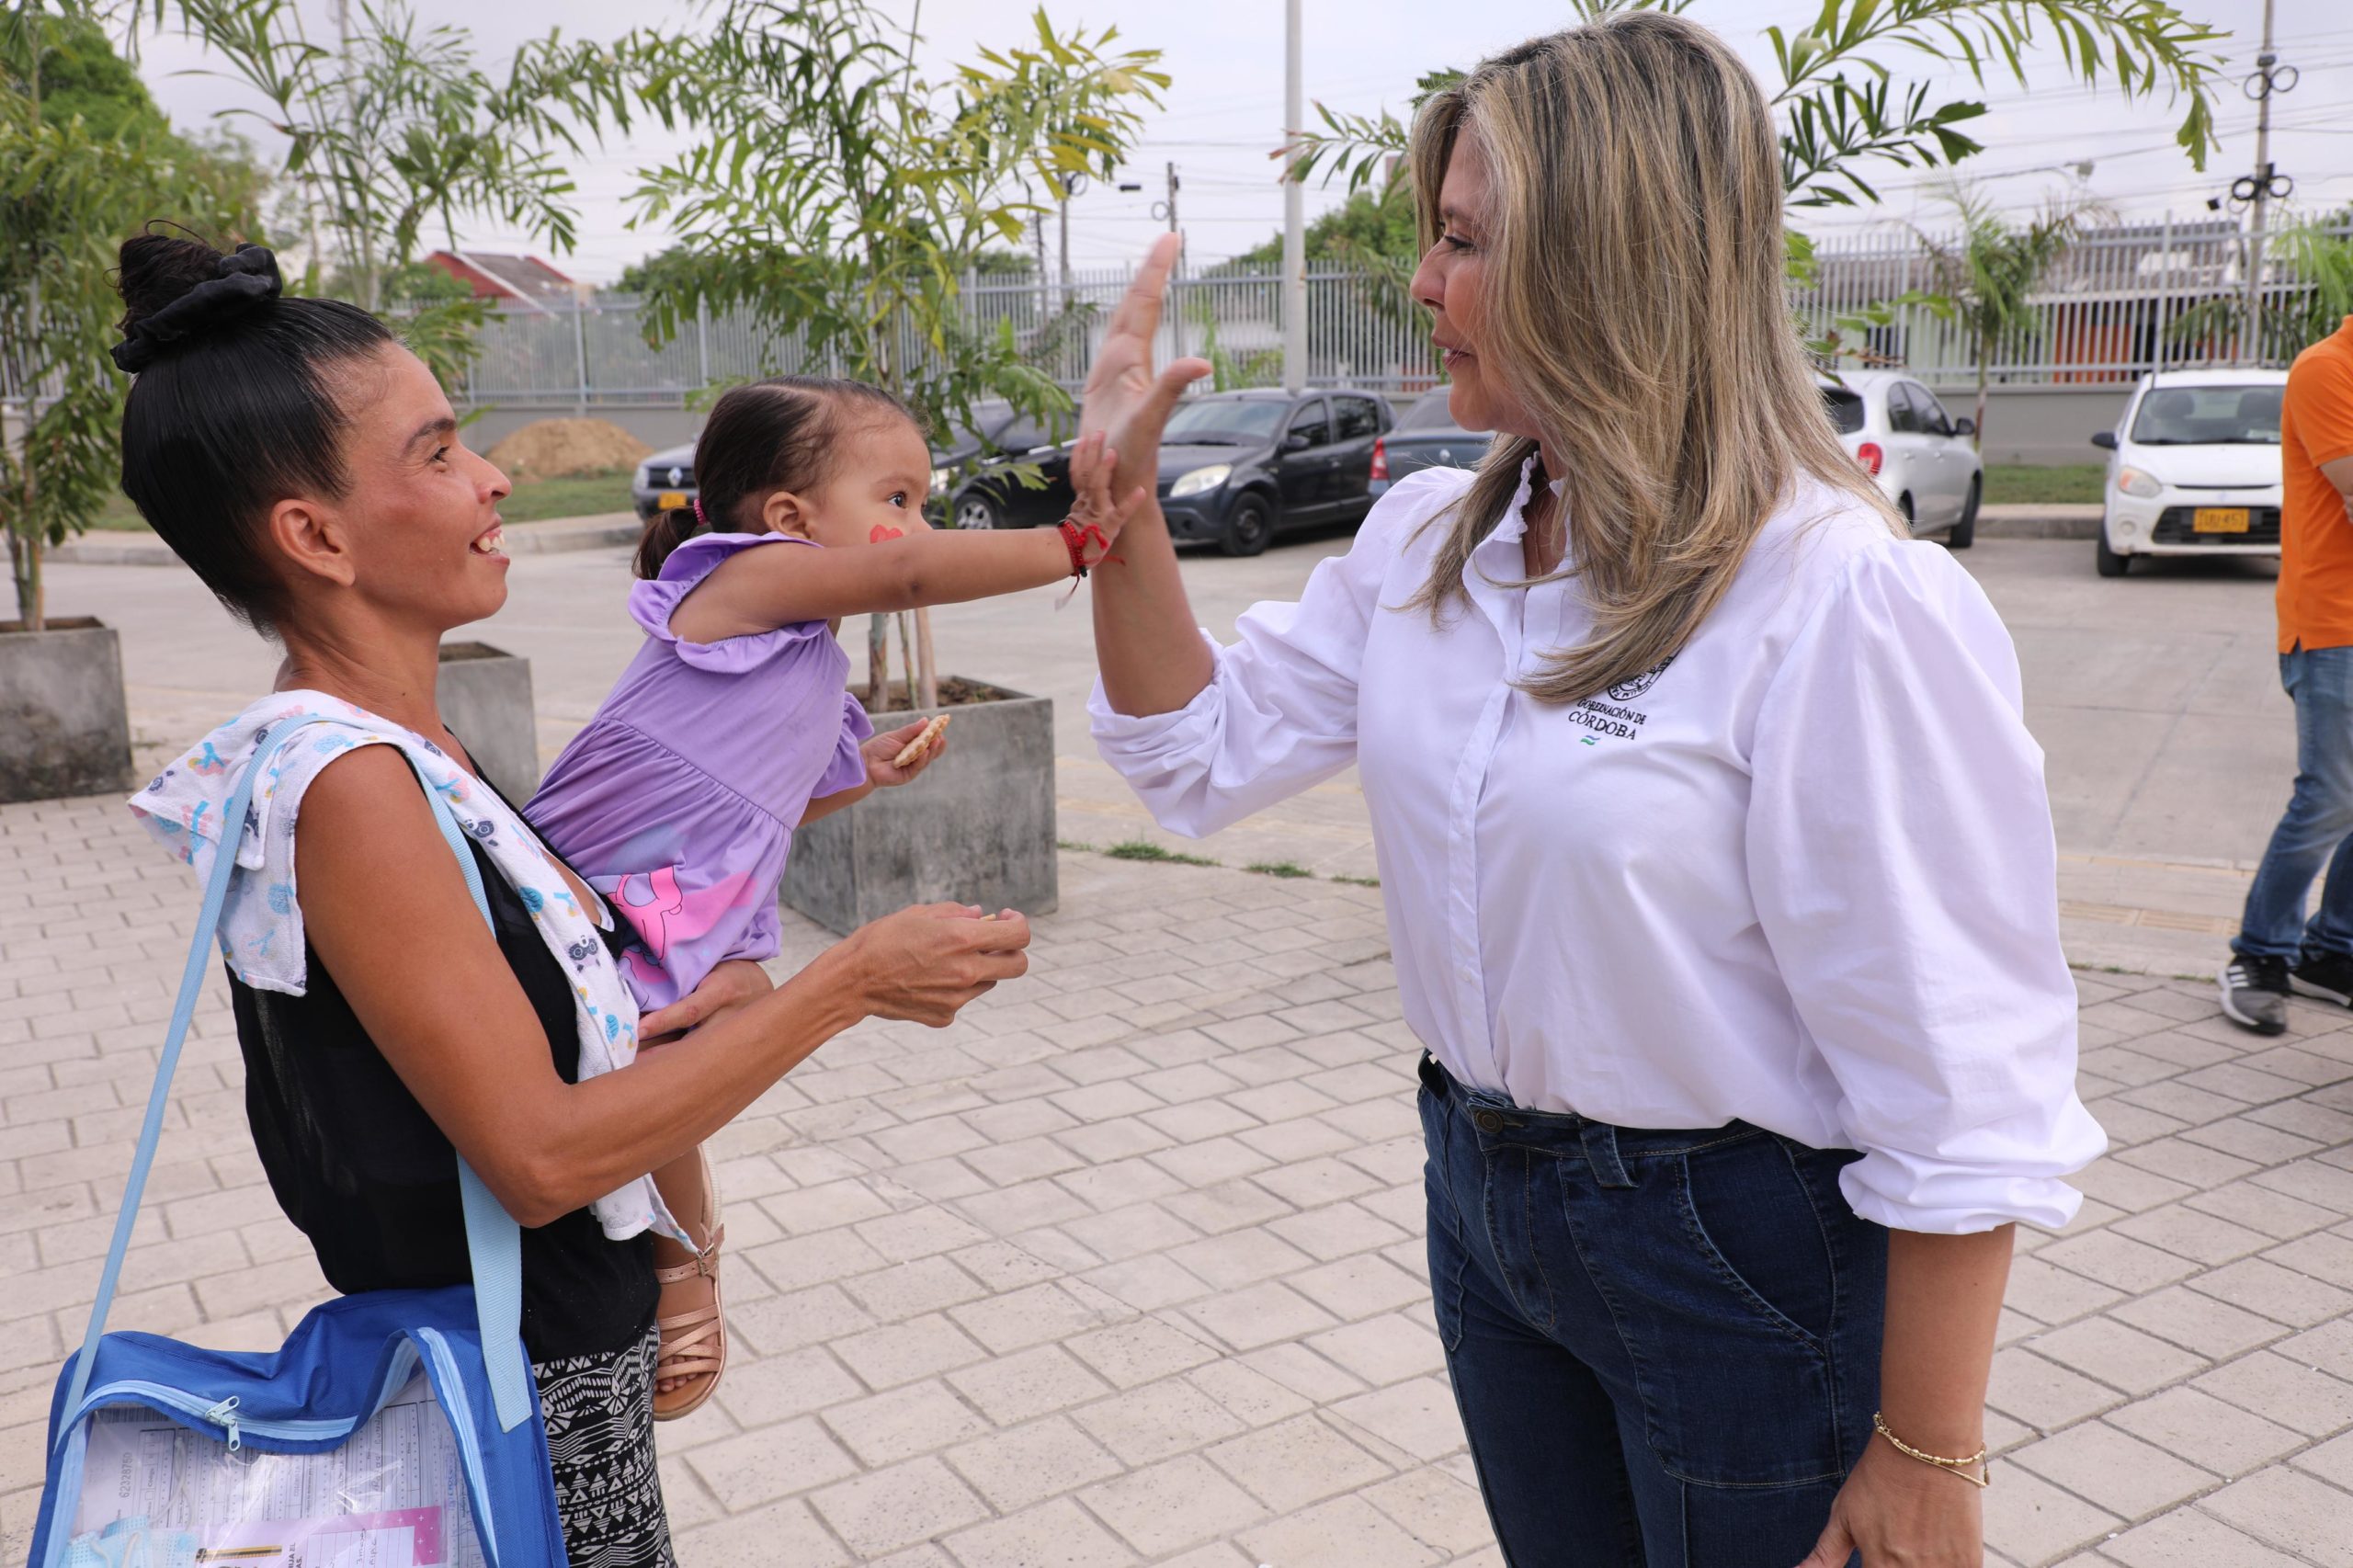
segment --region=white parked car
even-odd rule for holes
[[[2103,489],[2103,518],[2096,551],[2099,575],[2122,576],[2133,556],[2279,555],[2282,481],[2280,441],[2281,410],[2287,371],[2258,369],[2173,370],[2144,376],[2131,395],[2117,429],[2095,435],[2093,444],[2110,452]]]
[[[1964,549],[1972,545],[1983,492],[1983,465],[1970,440],[1975,427],[1971,418],[1953,419],[1926,386],[1904,373],[1889,371],[1849,371],[1820,379],[1825,404],[1849,454],[1870,473],[1918,535],[1942,534],[1949,549]]]

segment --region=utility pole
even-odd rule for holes
[[[354,119],[350,81],[351,48],[349,0],[330,0],[330,7],[337,32],[336,67],[341,74],[336,117],[347,127]],[[381,307],[376,260],[372,253],[365,250],[366,241],[352,229],[339,224],[347,248],[362,254],[347,255],[344,260],[359,288],[366,308],[372,312]],[[317,256],[314,245],[313,262],[320,265],[321,277],[327,276],[327,270]]]
[[[2255,173],[2234,183],[2234,198],[2247,204],[2252,211],[2245,244],[2245,301],[2237,357],[2242,363],[2247,361],[2251,344],[2255,359],[2263,358],[2260,339],[2262,258],[2268,200],[2276,197],[2283,199],[2292,191],[2293,180],[2277,173],[2269,158],[2268,144],[2273,97],[2292,89],[2299,76],[2294,67],[2279,68],[2273,47],[2274,0],[2265,0],[2262,42],[2255,74],[2245,80],[2245,90],[2259,106]]]
[[[1172,278],[1169,317],[1171,324],[1173,354],[1181,358],[1185,354],[1185,326],[1182,300],[1176,285],[1181,282],[1185,272],[1185,257],[1178,214],[1178,195],[1181,184],[1174,161],[1165,164],[1166,195],[1163,211],[1154,214],[1165,217],[1168,232],[1180,236],[1180,247]]]
[[[1066,309],[1073,290],[1073,279],[1069,258],[1068,206],[1076,182],[1075,176],[1064,175],[1062,178],[1062,199],[1058,203],[1059,230],[1058,277],[1062,297]]]
[[[1302,0],[1286,0],[1286,69],[1284,179],[1284,231],[1282,258],[1283,375],[1285,389],[1296,392],[1305,385],[1307,354],[1303,190],[1296,170],[1300,137],[1303,128]]]
[[[1057,176],[1060,238],[1058,258],[1058,275],[1062,310],[1069,311],[1075,290],[1074,279],[1069,258],[1068,207],[1072,199],[1085,188],[1087,183],[1084,176],[1067,173]]]
[[[1038,290],[1038,318],[1040,331],[1051,315],[1046,231],[1041,221],[1031,224],[1035,242]]]

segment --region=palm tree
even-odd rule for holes
[[[2170,344],[2238,343],[2252,350],[2255,363],[2285,366],[2304,347],[2330,335],[2353,311],[2353,210],[2343,210],[2326,218],[2275,231],[2266,242],[2262,265],[2273,286],[2260,290],[2253,324],[2246,321],[2246,297],[2237,288],[2198,303],[2175,319],[2166,335]]]
[[[2275,266],[2302,285],[2295,290],[2275,292],[2265,301],[2264,348],[2268,359],[2285,364],[2304,347],[2330,335],[2353,311],[2353,238],[2347,237],[2346,214],[2340,213],[2331,221],[2296,225],[2275,237],[2272,249]]]
[[[2021,228],[2004,220],[1982,192],[1953,179],[1938,193],[1959,219],[1958,233],[1943,238],[1914,226],[1913,232],[1927,257],[1934,281],[1928,308],[1967,332],[1975,376],[1973,447],[1982,449],[1987,409],[1989,367],[1995,348],[2004,337],[2029,325],[2033,316],[2029,299],[2048,271],[2094,219],[2106,216],[2104,204],[2086,197],[2052,200],[2034,221]]]

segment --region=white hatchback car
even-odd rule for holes
[[[2134,556],[2279,555],[2282,481],[2280,441],[2281,410],[2287,371],[2261,369],[2173,370],[2144,376],[2131,395],[2117,429],[2095,435],[2093,444],[2110,452],[2103,489],[2103,515],[2096,565],[2101,576],[2122,576]]]
[[[1942,532],[1949,549],[1964,549],[1972,545],[1984,484],[1981,460],[1970,442],[1975,426],[1967,416],[1955,421],[1923,383],[1899,371],[1849,371],[1819,379],[1825,405],[1847,451],[1870,473],[1919,536]]]

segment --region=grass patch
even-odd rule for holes
[[[1165,863],[1203,867],[1218,867],[1222,863],[1213,859],[1171,851],[1149,841],[1132,840],[1110,846],[1101,851],[1109,858],[1125,860]]]
[[[1131,840],[1105,846],[1075,840],[1057,840],[1059,850],[1099,854],[1117,859],[1215,868],[1222,868],[1222,861],[1170,850],[1147,840]],[[1241,868],[1245,872],[1286,880],[1317,880],[1317,874],[1292,860],[1252,862]],[[1325,879],[1334,882],[1378,889],[1381,884],[1377,877],[1335,875]]]
[[[127,496],[118,490],[109,492],[107,499],[97,514],[89,519],[89,528],[98,531],[151,531],[146,522]]]
[[[508,522],[528,522],[631,510],[631,470],[614,470],[599,473],[520,482],[499,507],[502,518]]]
[[[2048,466],[1989,465],[1985,468],[1984,502],[1990,505],[2100,503],[2106,471],[2104,463]]]
[[[521,482],[499,507],[503,520],[513,524],[631,510],[631,470],[616,470],[596,474]],[[150,532],[148,525],[127,496],[114,490],[88,524],[93,530]]]

